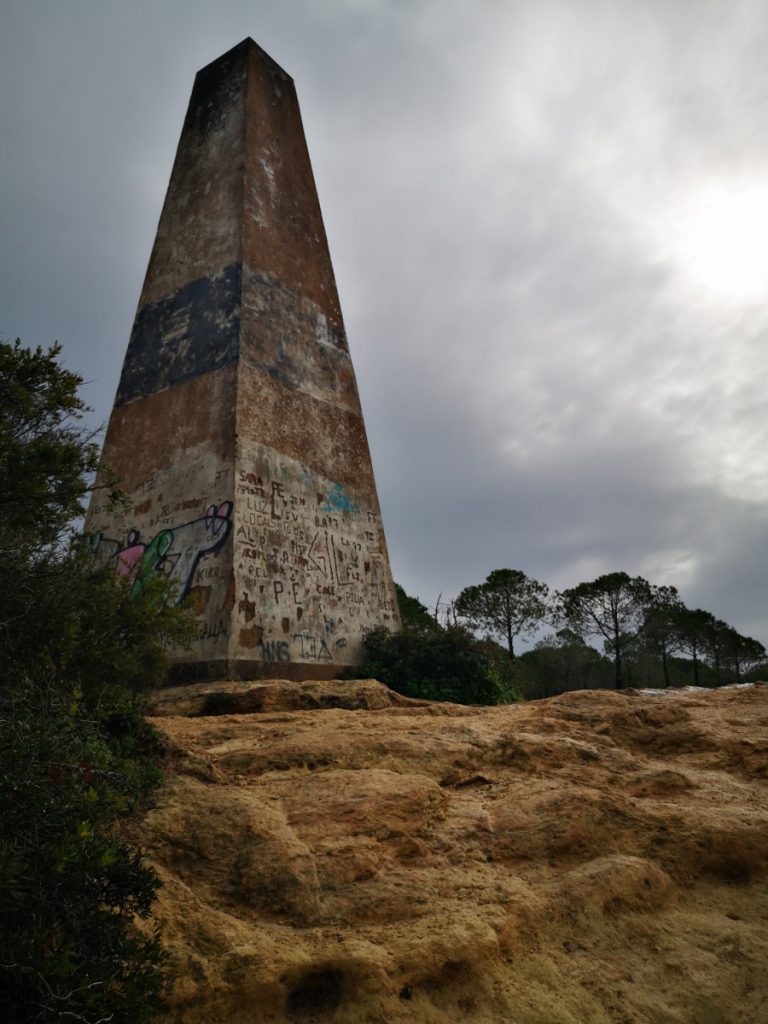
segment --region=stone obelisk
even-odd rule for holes
[[[363,418],[293,80],[249,38],[197,73],[106,436],[103,459],[120,476],[131,501],[130,512],[118,514],[94,500],[85,525],[97,558],[140,583],[157,572],[172,579],[175,599],[193,601],[200,628],[192,651],[173,654],[176,678],[329,678],[360,660],[362,631],[377,624],[397,629],[399,619]]]

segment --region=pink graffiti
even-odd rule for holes
[[[133,578],[138,571],[142,557],[146,549],[146,545],[139,543],[139,531],[131,530],[128,535],[126,546],[116,553],[116,570],[118,575]]]
[[[232,501],[226,501],[208,506],[204,516],[184,523],[165,528],[144,543],[136,527],[129,529],[124,543],[97,533],[89,536],[87,540],[98,565],[113,563],[117,574],[134,580],[134,588],[140,588],[147,579],[156,574],[164,575],[175,583],[174,599],[178,604],[190,591],[198,563],[203,557],[214,554],[226,541],[232,528]]]

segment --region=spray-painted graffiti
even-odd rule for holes
[[[334,483],[326,496],[325,501],[320,507],[323,511],[330,512],[345,512],[355,514],[360,513],[360,506],[354,501],[351,498],[340,484]]]
[[[174,599],[177,604],[189,593],[200,559],[219,550],[227,539],[232,529],[232,502],[226,501],[217,505],[211,504],[204,515],[191,521],[163,529],[145,543],[137,529],[130,529],[125,543],[106,537],[100,532],[89,535],[87,540],[99,566],[114,563],[117,574],[134,580],[134,591],[138,591],[152,576],[163,575],[175,583]]]

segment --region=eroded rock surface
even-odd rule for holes
[[[452,1022],[535,1024],[762,1024],[768,1021],[768,687],[657,696],[587,690],[525,705],[487,709],[406,701],[370,680],[357,683],[263,684],[167,691],[158,698],[155,723],[171,741],[167,781],[142,826],[141,840],[164,881],[156,909],[176,977],[167,1020],[185,1024]]]
[[[396,706],[424,706],[427,702],[405,698],[375,680],[328,681],[261,680],[249,683],[203,683],[168,688],[157,692],[152,699],[150,714],[157,716],[209,716],[274,711],[290,711],[341,708],[349,710],[375,710]]]

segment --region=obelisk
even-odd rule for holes
[[[119,475],[132,504],[122,515],[93,500],[86,525],[96,557],[136,583],[158,572],[172,579],[175,600],[190,600],[198,613],[199,629],[191,652],[173,652],[176,678],[332,678],[341,668],[359,663],[363,630],[376,625],[398,628],[399,619],[365,429],[293,80],[249,38],[197,73],[106,436],[102,459]]]

